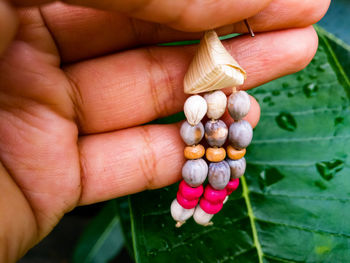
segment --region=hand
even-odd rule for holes
[[[0,121],[0,262],[13,262],[49,233],[64,214],[78,205],[89,204],[149,189],[159,188],[174,183],[180,179],[183,161],[183,144],[179,136],[178,125],[141,125],[155,119],[181,111],[185,98],[182,85],[184,75],[197,46],[169,47],[156,47],[156,43],[200,38],[201,33],[188,33],[218,27],[218,34],[247,31],[242,21],[248,17],[254,32],[259,32],[255,38],[244,36],[225,41],[226,47],[249,74],[244,89],[249,89],[284,75],[299,71],[309,63],[317,50],[317,35],[310,25],[318,21],[326,12],[330,1],[262,0],[179,1],[165,0],[142,1],[72,0],[66,2],[118,12],[110,12],[56,3],[38,7],[34,5],[51,1],[35,0],[15,0],[8,2],[1,0],[0,5]],[[260,112],[259,105],[252,98],[253,106],[247,118],[254,127],[258,123]],[[24,4],[33,6],[24,8]]]

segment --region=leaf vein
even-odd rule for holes
[[[300,195],[293,195],[282,193],[284,194],[278,193],[271,193],[271,192],[266,194],[266,193],[255,191],[250,190],[250,192],[255,194],[262,195],[266,196],[277,197],[296,198],[314,200],[322,200],[337,201],[346,202],[350,201],[350,198],[344,198],[346,197],[338,198],[340,197],[322,196],[318,196],[312,195],[314,196]]]
[[[243,195],[246,203],[248,214],[249,217],[252,230],[254,243],[257,251],[259,262],[259,263],[263,263],[263,260],[262,255],[263,255],[261,246],[258,238],[258,234],[254,220],[255,217],[253,211],[250,200],[249,195],[249,190],[244,176],[242,176],[241,179],[243,191]]]
[[[283,222],[278,222],[260,218],[256,217],[256,220],[261,222],[288,227],[310,232],[314,233],[318,233],[327,234],[333,236],[343,237],[350,238],[350,234],[344,233],[337,233],[325,230],[319,229],[313,229],[308,227],[295,225],[290,224]]]
[[[350,135],[345,135],[343,136],[334,136],[316,137],[297,138],[282,138],[270,139],[258,140],[254,140],[251,144],[251,145],[255,144],[280,143],[301,142],[321,141],[331,140],[342,139],[346,139],[350,138]]]

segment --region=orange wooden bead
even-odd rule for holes
[[[184,151],[184,155],[186,159],[198,159],[202,157],[203,157],[204,153],[205,153],[205,149],[202,145],[198,144],[199,145],[189,146],[185,147]]]
[[[211,162],[219,162],[224,160],[226,156],[226,152],[224,148],[218,148],[214,147],[216,148],[207,148],[206,153],[206,159]]]
[[[233,160],[237,160],[243,158],[246,152],[246,149],[245,148],[240,150],[235,149],[235,148],[230,145],[227,148],[227,154],[229,158]]]

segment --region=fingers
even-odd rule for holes
[[[1,242],[0,251],[0,262],[15,262],[32,246],[37,242],[38,230],[36,220],[30,205],[21,191],[6,170],[2,163],[0,161],[0,189],[1,193],[0,202],[0,214],[1,212],[0,222],[1,226],[0,231]]]
[[[18,20],[17,19],[15,12],[5,0],[0,0],[0,57],[14,37],[16,32]]]
[[[199,39],[203,33],[187,33],[175,30],[165,25],[157,24],[130,18],[119,13],[80,7],[75,7],[59,3],[55,3],[42,8],[42,14],[55,39],[60,51],[63,61],[70,62],[93,57],[115,51],[132,48],[137,46],[176,41],[187,39]],[[299,27],[305,27],[314,23],[321,19],[328,8],[330,0],[321,0],[317,1],[309,0],[304,1],[290,0],[273,0],[265,9],[248,19],[255,32],[259,32]],[[243,22],[237,22],[221,28],[217,30],[219,34],[241,33],[248,32]],[[230,12],[231,15],[237,12]]]
[[[75,64],[65,69],[71,80],[73,95],[78,115],[78,120],[81,133],[93,133],[109,131],[128,127],[140,124],[181,111],[185,98],[183,91],[183,78],[197,46],[187,46],[185,47],[154,47],[135,50]],[[247,72],[248,77],[243,88],[247,89],[258,86],[275,78],[298,71],[307,65],[314,55],[317,48],[317,36],[313,27],[299,29],[295,29],[258,34],[254,39],[246,36],[233,39],[225,42],[227,48]]]
[[[239,21],[254,15],[268,5],[271,0],[263,0],[229,1],[225,0],[209,1],[208,0],[199,2],[195,1],[179,0],[175,1],[171,0],[140,0],[120,1],[106,0],[102,1],[90,0],[66,0],[65,2],[72,4],[84,5],[89,7],[98,8],[111,11],[117,11],[139,19],[170,25],[171,27],[185,31],[201,31],[209,28],[213,28]]]
[[[181,171],[184,160],[183,153],[184,145],[180,137],[178,124],[173,124],[169,125],[149,125],[108,133],[81,137],[79,144],[81,161],[82,191],[80,203],[82,205],[88,204],[134,193],[148,189],[153,189],[163,187],[176,182],[181,178]],[[260,109],[256,101],[252,98],[252,107],[246,119],[254,126],[258,121],[260,116]],[[226,118],[232,123],[232,119]]]

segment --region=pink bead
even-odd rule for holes
[[[198,187],[192,188],[194,187],[189,186],[184,180],[182,180],[179,186],[179,191],[183,197],[189,200],[191,200],[198,199],[203,193],[203,186],[201,185]]]
[[[214,189],[209,183],[205,188],[204,194],[204,198],[210,202],[215,204],[216,203],[222,203],[225,199],[227,195],[227,193],[226,189],[218,190]]]
[[[239,178],[235,178],[237,179],[233,179],[230,181],[229,182],[226,187],[227,195],[229,195],[238,188],[239,184]]]
[[[202,209],[204,211],[209,214],[215,214],[219,212],[222,208],[223,207],[223,203],[217,203],[215,204],[211,203],[207,200],[203,198],[201,198],[200,202],[200,206]]]
[[[187,209],[191,209],[195,207],[196,207],[197,203],[198,203],[198,199],[190,200],[187,199],[183,197],[180,193],[179,191],[177,194],[177,200],[180,205],[184,208]]]

